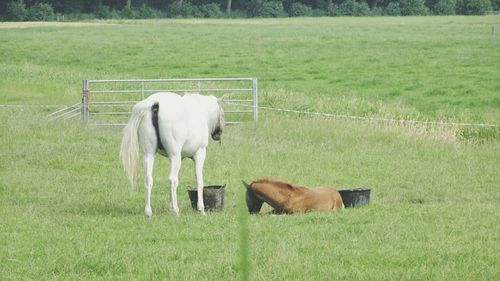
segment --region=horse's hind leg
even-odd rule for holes
[[[180,155],[176,156],[172,155],[169,157],[170,161],[170,170],[169,179],[171,187],[171,209],[178,215],[179,215],[179,211],[177,197],[177,188],[179,183],[178,176],[180,170],[181,164],[181,157]]]
[[[203,192],[204,185],[203,178],[203,167],[206,156],[206,148],[202,148],[197,151],[193,157],[194,163],[195,161],[195,170],[197,185],[197,199],[198,197],[197,207],[201,214],[205,215],[204,209]]]
[[[144,157],[144,162],[146,174],[145,180],[146,198],[145,207],[145,211],[144,209],[145,216],[150,217],[152,216],[151,201],[151,193],[153,185],[153,169],[155,157],[155,154],[145,154]]]

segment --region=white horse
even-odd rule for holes
[[[220,140],[224,124],[224,113],[220,102],[215,96],[205,96],[197,94],[187,94],[182,96],[166,92],[153,94],[144,100],[137,103],[133,108],[132,114],[128,123],[124,129],[120,155],[124,168],[133,187],[137,184],[139,151],[141,151],[144,158],[146,199],[145,214],[148,218],[152,216],[150,200],[153,183],[153,167],[155,156],[157,152],[169,158],[170,166],[169,179],[171,187],[171,209],[179,216],[179,210],[177,200],[178,174],[181,167],[181,159],[187,157],[194,159],[198,198],[197,208],[204,215],[203,188],[203,168],[209,136],[214,140]]]

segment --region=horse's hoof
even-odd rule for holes
[[[204,206],[202,207],[198,206],[198,210],[201,215],[206,215]]]
[[[146,217],[151,218],[152,216],[152,210],[151,208],[147,208],[146,206],[144,213]]]

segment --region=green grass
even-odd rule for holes
[[[19,29],[10,24],[0,24],[0,51],[3,55],[0,70],[0,103],[52,103],[56,94],[58,102],[73,103],[80,100],[81,79],[132,78],[219,77],[259,77],[262,94],[273,97],[277,91],[285,93],[289,101],[276,105],[331,111],[346,114],[471,122],[497,123],[500,118],[500,84],[498,80],[500,66],[499,41],[492,38],[491,25],[500,22],[499,16],[482,17],[408,17],[386,18],[320,18],[240,20],[171,20],[102,22],[102,24],[47,25],[19,24]],[[332,102],[317,104],[323,97],[330,98]]]
[[[248,221],[250,280],[367,280],[463,280],[493,280],[499,277],[499,227],[498,220],[500,193],[498,171],[499,142],[476,144],[458,142],[453,137],[439,132],[423,133],[412,128],[384,126],[317,118],[299,118],[268,114],[260,123],[228,127],[222,145],[211,143],[205,170],[206,183],[227,183],[225,211],[202,217],[190,208],[186,187],[195,183],[191,160],[183,160],[179,193],[181,217],[177,218],[166,209],[167,188],[165,159],[158,159],[155,171],[156,185],[153,191],[153,219],[143,218],[144,192],[131,192],[118,160],[120,131],[113,129],[85,129],[78,123],[40,123],[43,116],[35,112],[2,110],[2,139],[1,183],[2,245],[0,252],[2,280],[42,279],[47,280],[148,280],[152,279],[211,280],[233,280],[239,277],[242,269],[239,259],[240,211],[244,190],[239,180],[270,175],[309,185],[327,184],[339,187],[369,186],[373,188],[371,204],[366,207],[333,213],[314,213],[290,216],[251,216]]]
[[[143,218],[144,190],[131,191],[118,159],[120,129],[84,127],[79,120],[47,123],[45,116],[51,110],[0,108],[0,240],[0,280],[242,280],[248,270],[250,280],[496,280],[500,278],[500,189],[498,128],[485,129],[387,124],[302,116],[263,111],[259,122],[227,127],[221,145],[211,142],[205,167],[205,183],[226,183],[225,211],[201,216],[191,209],[186,187],[195,183],[192,161],[184,160],[180,175],[179,202],[182,216],[176,217],[166,209],[168,161],[159,157],[155,166],[155,184],[152,197],[153,219]],[[23,28],[0,28],[0,68],[0,104],[70,104],[80,100],[81,79],[228,76],[258,76],[262,104],[359,115],[499,123],[498,91],[498,43],[489,37],[489,25],[499,17],[425,17],[421,18],[345,18],[325,19],[140,21],[97,25],[43,26],[30,24]],[[273,176],[301,184],[343,187],[373,187],[371,203],[365,207],[330,213],[312,213],[289,216],[242,216],[244,189],[240,181],[263,176]],[[335,47],[315,49],[327,42]],[[439,94],[427,95],[433,88],[440,89]],[[454,95],[463,90],[469,94]],[[247,244],[239,238],[247,236]]]

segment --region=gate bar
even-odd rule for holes
[[[192,92],[213,92],[236,91],[252,91],[253,100],[238,100],[242,102],[253,102],[252,109],[253,107],[253,120],[258,121],[258,83],[257,78],[177,78],[175,79],[136,79],[120,80],[116,79],[100,80],[83,80],[82,99],[82,113],[84,122],[88,124],[90,115],[100,115],[90,113],[90,105],[95,103],[90,101],[90,94],[91,94],[89,85],[92,83],[98,84],[99,83],[141,83],[141,89],[136,91],[136,90],[121,91],[117,90],[98,90],[92,93],[127,93],[141,92],[143,97],[145,92],[158,92],[163,90],[149,90],[145,89],[145,83],[172,82],[193,82],[198,81],[199,89],[195,90],[191,89],[181,90],[167,90],[165,91]],[[252,89],[246,89],[242,88],[234,89],[200,89],[200,82],[203,81],[252,81]],[[226,122],[235,124],[241,122]],[[107,102],[102,102],[102,104],[106,104]],[[110,101],[108,104],[113,104]],[[98,101],[94,104],[100,103]]]
[[[121,83],[126,82],[124,83],[131,82],[137,83],[140,82],[178,82],[201,81],[253,81],[257,79],[255,78],[191,78],[193,79],[187,78],[178,78],[176,79],[138,79],[120,80],[116,79],[104,80],[85,80],[91,83]]]

